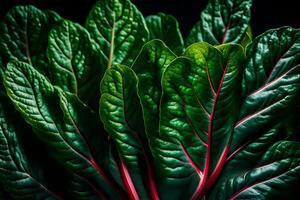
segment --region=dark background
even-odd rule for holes
[[[296,28],[300,28],[300,9],[298,0],[253,0],[252,15],[251,23],[254,35],[258,35],[268,29],[288,25]],[[186,36],[191,28],[200,18],[200,13],[205,7],[208,1],[209,0],[131,0],[142,12],[145,16],[159,12],[162,12],[174,15],[179,21],[182,32]],[[23,4],[31,4],[41,9],[49,9],[57,12],[64,17],[83,24],[88,13],[97,0],[73,0],[75,1],[67,0],[0,0],[0,19],[2,19],[7,11],[13,6]]]

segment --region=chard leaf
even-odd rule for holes
[[[133,70],[123,65],[115,65],[107,70],[101,83],[100,115],[106,129],[115,143],[120,156],[120,161],[119,166],[124,184],[128,192],[129,197],[133,199],[149,199],[151,194],[153,199],[157,199],[157,195],[150,159],[149,154],[148,143],[145,132],[141,106],[137,93],[137,78]],[[146,183],[144,182],[145,178],[142,176],[145,172],[147,175]],[[146,189],[149,184],[149,194]]]
[[[32,169],[22,148],[18,137],[18,133],[14,126],[14,124],[12,120],[14,116],[10,114],[12,107],[3,99],[1,99],[0,106],[0,147],[1,145],[0,154],[0,182],[9,193],[14,199],[50,199],[59,199],[59,197],[52,193],[46,185],[34,174]]]
[[[86,142],[93,157],[99,163],[100,163],[107,171],[109,167],[104,165],[106,165],[106,157],[108,157],[108,150],[109,148],[107,138],[107,133],[101,132],[103,129],[102,124],[99,123],[99,118],[94,111],[93,111],[79,100],[78,97],[73,94],[65,93],[60,93],[60,101],[61,99],[60,105],[65,115],[66,115],[72,120],[81,133],[83,138]]]
[[[156,15],[152,15],[147,17],[146,20],[147,26],[149,30],[150,38],[151,39],[159,39],[163,41],[167,46],[177,54],[181,54],[183,50],[184,46],[184,42],[180,31],[178,22],[177,22],[176,18],[171,15],[167,15],[163,13],[159,13]]]
[[[244,73],[243,88],[245,95],[249,95],[250,93],[255,91],[259,89],[266,84],[271,82],[277,79],[295,66],[300,63],[300,30],[289,27],[283,27],[276,29],[270,30],[257,37],[247,48],[246,52],[247,54],[247,65]]]
[[[216,193],[209,198],[212,199],[231,199],[229,200],[238,199],[282,199],[286,198],[288,193],[292,197],[296,197],[298,193],[298,187],[300,183],[299,179],[300,173],[300,142],[281,141],[271,146],[267,151],[254,168],[242,173],[236,175],[236,176],[229,179],[221,184]]]
[[[226,163],[218,180],[211,191],[209,196],[212,198],[218,194],[218,190],[224,182],[232,178],[248,171],[252,169],[257,165],[257,161],[260,160],[263,155],[268,149],[271,146],[279,140],[284,139],[285,135],[283,132],[283,124],[277,124],[271,128],[267,125],[260,131],[261,135],[258,137],[254,137],[246,144],[239,149],[227,156]]]
[[[143,108],[143,112],[145,123],[146,132],[147,132],[149,136],[153,135],[157,135],[159,131],[159,113],[160,109],[159,106],[161,98],[162,92],[161,83],[162,75],[165,70],[170,63],[176,58],[175,54],[170,51],[162,41],[158,40],[153,40],[145,44],[139,55],[135,61],[132,67],[136,74],[139,80],[138,85],[138,91],[141,101]]]
[[[242,171],[246,171],[254,167],[257,162],[270,146],[280,139],[283,139],[282,128],[282,124],[277,124],[273,127],[269,129],[269,126],[264,127],[260,132],[265,132],[255,139],[255,137],[246,144],[240,149],[239,149],[228,156],[227,161],[228,162],[224,170],[223,175],[227,177],[228,176],[232,174],[236,174]]]
[[[163,94],[161,104],[160,136],[155,142],[156,146],[154,150],[158,165],[162,168],[162,172],[166,179],[167,184],[174,187],[183,187],[187,180],[191,185],[192,191],[188,191],[184,190],[184,195],[190,195],[194,199],[198,199],[215,181],[225,163],[232,135],[234,122],[238,116],[238,109],[232,109],[239,103],[239,82],[241,77],[242,63],[244,55],[241,47],[236,45],[225,45],[220,48],[221,52],[215,48],[206,43],[198,43],[189,47],[183,55],[189,58],[180,57],[174,60],[165,71],[162,82]],[[180,198],[177,193],[177,198]]]
[[[35,129],[39,130],[37,133],[39,138],[49,147],[54,158],[60,162],[70,171],[78,175],[91,185],[99,194],[115,199],[118,195],[113,187],[111,182],[92,156],[91,152],[82,130],[80,122],[73,118],[71,111],[66,104],[66,100],[60,89],[52,86],[46,78],[30,65],[22,62],[14,61],[9,63],[4,77],[4,82],[8,95],[14,104],[16,108],[22,115],[27,122]]]
[[[48,62],[46,56],[46,51],[48,39],[48,34],[51,29],[61,18],[55,13],[51,11],[42,11],[33,6],[16,6],[9,11],[0,26],[0,56],[3,63],[3,67],[7,68],[6,67],[7,63],[13,60],[17,60],[31,64],[44,74],[48,74]]]
[[[131,65],[143,45],[148,39],[148,31],[143,16],[133,4],[128,0],[101,0],[103,1],[98,1],[89,14],[87,19],[86,26],[91,35],[91,37],[95,42],[96,47],[100,51],[103,64],[109,67],[116,63],[121,63],[127,65]]]
[[[241,108],[239,119],[236,124],[231,148],[231,152],[233,152],[250,141],[252,138],[259,137],[260,129],[271,122],[274,124],[293,113],[294,108],[291,105],[296,102],[299,97],[300,77],[300,34],[299,30],[294,29],[287,27],[268,31],[255,39],[247,48],[246,52],[247,56],[246,66],[243,78],[243,102]]]
[[[194,43],[202,41],[207,42],[213,45],[221,44],[226,43],[239,43],[242,41],[243,37],[247,30],[248,25],[250,20],[250,9],[252,4],[252,0],[210,0],[206,8],[201,14],[201,19],[192,29],[187,39],[186,44],[187,46]]]
[[[293,107],[291,106],[298,98],[299,86],[299,61],[300,57],[299,38],[299,31],[288,27],[268,31],[257,38],[247,48],[247,56],[246,67],[243,78],[243,102],[239,119],[236,124],[229,156],[227,159],[228,162],[223,171],[219,181],[212,193],[213,195],[212,199],[218,199],[219,188],[222,187],[222,183],[233,180],[242,173],[246,173],[254,167],[256,162],[272,143],[284,136],[280,133],[283,122],[282,117],[287,118],[292,112]],[[269,130],[267,129],[272,126],[275,127]]]
[[[101,75],[103,70],[101,67],[99,62],[97,62],[96,51],[93,49],[91,40],[88,32],[79,24],[64,20],[49,33],[49,43],[47,51],[49,61],[51,65],[50,71],[54,84],[60,86],[64,90],[78,95],[81,99],[85,100],[89,97],[94,95],[97,91],[95,85],[99,85]]]

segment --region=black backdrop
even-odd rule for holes
[[[251,22],[254,34],[257,35],[268,29],[288,25],[296,28],[300,28],[300,9],[298,0],[253,0],[252,14],[252,18]],[[181,29],[184,35],[187,35],[192,26],[199,20],[199,14],[205,7],[208,1],[209,0],[132,0],[133,3],[146,15],[154,14],[158,12],[163,12],[174,15],[179,20]],[[31,4],[41,9],[50,9],[57,12],[64,17],[83,24],[89,11],[97,0],[23,0],[0,0],[0,19],[2,19],[6,12],[15,5],[26,4]]]

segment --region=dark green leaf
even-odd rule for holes
[[[162,93],[161,84],[162,75],[166,68],[176,57],[165,45],[162,41],[158,40],[152,40],[144,45],[142,50],[133,65],[132,68],[135,72],[139,80],[138,85],[138,91],[141,101],[143,108],[143,112],[145,123],[146,130],[149,135],[157,135],[159,130],[159,113],[160,109],[159,106],[161,98]]]
[[[229,43],[240,43],[242,40],[247,30],[248,25],[250,20],[250,9],[252,4],[252,0],[210,0],[206,8],[201,14],[201,19],[192,29],[187,39],[186,44],[189,45],[201,41],[207,42],[214,45],[218,44]]]
[[[300,170],[300,142],[281,141],[273,145],[264,155],[259,161],[254,169],[238,174],[222,183],[215,194],[210,199],[216,200],[231,199],[229,200],[255,199],[279,199],[290,198],[295,199],[298,193],[300,181],[299,182]]]
[[[231,161],[227,164],[226,168],[227,168],[231,169],[227,172],[234,175],[240,171],[243,171],[251,169],[256,164],[257,160],[261,157],[263,153],[265,153],[267,149],[279,139],[282,139],[283,134],[281,133],[282,129],[282,124],[276,124],[273,128],[263,127],[265,128],[261,131],[262,133],[264,129],[269,130],[263,134],[261,134],[261,136],[257,138],[253,137],[253,139],[251,140],[240,149],[228,156],[227,161]]]
[[[282,134],[283,129],[282,128],[283,124],[278,124],[271,128],[267,126],[260,130],[261,135],[257,138],[254,137],[246,144],[239,149],[227,156],[226,163],[218,180],[210,194],[211,197],[217,195],[219,188],[223,182],[233,177],[246,172],[254,168],[258,161],[271,145],[273,145],[277,141],[284,138],[285,134]]]
[[[99,121],[99,117],[88,107],[84,104],[73,94],[65,93],[61,93],[61,106],[63,111],[74,123],[80,131],[90,150],[94,158],[100,163],[108,170],[109,167],[105,165],[106,160],[103,158],[108,157],[108,151],[109,147],[108,146],[107,133],[101,132],[103,129],[102,125]]]
[[[143,45],[148,39],[148,31],[143,16],[129,0],[103,0],[97,2],[88,16],[86,24],[86,28],[90,33],[92,38],[95,42],[95,44],[101,53],[101,57],[104,64],[109,67],[115,63],[121,63],[127,65],[131,65]]]
[[[232,135],[233,126],[238,114],[238,109],[231,109],[238,105],[239,97],[239,82],[242,68],[241,63],[244,57],[242,48],[238,46],[225,45],[220,47],[221,52],[206,43],[199,43],[189,47],[184,54],[187,58],[178,58],[173,61],[165,71],[162,82],[163,90],[163,95],[161,105],[160,137],[155,142],[156,157],[164,175],[171,185],[175,184],[174,188],[180,185],[185,185],[188,179],[192,185],[192,193],[184,190],[185,195],[191,195],[195,198],[199,198],[207,188],[211,187],[223,166],[227,155]],[[174,179],[178,181],[176,186]]]
[[[249,95],[250,93],[255,91],[259,89],[266,84],[278,79],[280,76],[285,75],[286,72],[294,67],[298,64],[300,64],[300,30],[289,27],[284,27],[276,29],[270,30],[257,37],[247,48],[246,55],[247,53],[247,66],[244,75],[243,86],[245,95]]]
[[[167,46],[177,54],[181,54],[183,50],[184,46],[184,42],[180,31],[178,22],[177,22],[176,18],[171,15],[167,15],[163,13],[159,13],[156,15],[152,15],[147,17],[146,20],[147,26],[149,30],[150,35],[150,39],[159,39],[163,41]]]
[[[246,68],[243,80],[243,95],[245,99],[242,105],[239,121],[235,124],[235,130],[231,147],[231,151],[227,159],[228,163],[225,167],[218,183],[212,193],[212,199],[219,199],[214,196],[217,196],[222,183],[228,180],[233,180],[242,173],[248,173],[256,164],[256,162],[271,144],[285,135],[281,133],[281,128],[286,120],[293,112],[293,102],[297,101],[299,90],[299,61],[300,57],[299,38],[299,31],[288,27],[268,31],[254,40],[247,48],[247,57]],[[270,130],[267,129],[273,126]]]
[[[101,194],[103,192],[108,196],[112,198],[118,196],[112,187],[112,184],[101,168],[97,165],[91,154],[90,148],[85,140],[80,123],[76,121],[70,113],[73,112],[68,107],[66,98],[59,89],[52,86],[46,78],[31,66],[25,63],[15,61],[8,64],[7,69],[5,73],[4,80],[5,85],[8,95],[13,102],[15,106],[29,124],[34,128],[39,130],[38,135],[49,147],[55,159],[59,161],[69,170],[87,180],[91,185],[95,185],[97,192],[100,187],[101,189]]]
[[[78,24],[65,20],[49,32],[49,45],[47,51],[48,56],[51,66],[50,71],[54,84],[60,86],[63,90],[68,91],[77,95],[82,99],[85,100],[89,97],[95,95],[97,88],[95,85],[99,85],[102,72],[101,66],[97,59],[95,50],[93,50],[92,43],[88,32]]]
[[[3,67],[7,68],[6,67],[7,63],[13,60],[17,60],[22,61],[28,63],[32,65],[45,74],[49,73],[48,72],[48,62],[46,56],[46,51],[48,39],[48,34],[51,29],[61,18],[55,13],[51,11],[47,11],[43,12],[33,6],[16,6],[8,12],[6,16],[0,26],[0,56],[3,62]]]
[[[13,119],[13,115],[9,114],[11,111],[12,107],[6,103],[1,98],[0,107],[0,147],[1,145],[0,154],[0,182],[9,193],[14,199],[38,199],[42,200],[47,199],[58,199],[59,197],[52,193],[49,189],[34,173],[21,146],[19,141],[18,134],[14,126]]]
[[[137,93],[137,78],[133,70],[123,65],[115,65],[107,70],[101,83],[100,115],[106,129],[115,143],[120,155],[120,170],[124,184],[127,188],[128,194],[131,198],[135,198],[148,199],[150,195],[155,195],[157,191],[152,191],[148,194],[146,189],[147,183],[144,183],[142,174],[146,173],[149,180],[149,184],[154,183],[150,160],[148,146],[148,142],[145,134],[144,123],[142,116],[142,111],[139,99]]]
[[[243,103],[241,108],[239,120],[235,126],[235,131],[231,148],[232,153],[234,151],[254,137],[259,137],[260,129],[271,122],[275,123],[290,115],[294,109],[292,105],[296,102],[299,97],[300,81],[300,31],[287,27],[271,30],[258,37],[248,46],[246,51],[247,57],[246,67],[243,79]]]

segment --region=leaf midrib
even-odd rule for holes
[[[211,152],[213,124],[215,112],[218,100],[226,74],[228,67],[228,62],[223,70],[220,82],[218,88],[214,97],[214,101],[212,109],[209,120],[208,129],[208,135],[206,152],[205,161],[205,165],[203,171],[203,178],[201,179],[199,184],[197,188],[192,197],[192,199],[198,199],[207,189],[205,183],[208,182],[212,182],[209,180],[216,178],[213,176],[209,176],[210,169]],[[219,165],[215,166],[214,172],[215,171],[219,171],[218,167],[223,167],[224,162]],[[220,158],[226,157],[226,153],[225,151],[225,155]]]
[[[112,65],[113,60],[114,48],[115,32],[115,24],[116,26],[115,18],[115,14],[114,17],[113,22],[114,20],[112,27],[111,36],[110,47],[109,58],[108,63],[108,67],[109,69]]]

